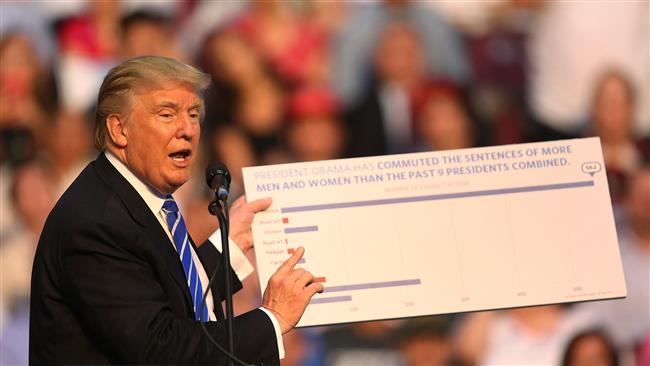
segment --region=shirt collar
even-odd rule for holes
[[[121,161],[113,154],[107,150],[105,152],[107,159],[129,183],[143,199],[154,215],[158,215],[164,203],[166,196],[157,191],[138,177]]]

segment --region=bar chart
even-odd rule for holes
[[[271,209],[256,216],[253,226],[257,263],[262,290],[277,267],[299,246],[305,247],[305,255],[298,265],[308,269],[324,287],[324,292],[313,297],[298,326],[305,326],[470,311],[621,297],[625,296],[625,286],[604,172],[584,171],[584,162],[603,164],[598,139],[582,139],[540,144],[512,145],[508,148],[524,151],[560,146],[567,151],[565,165],[552,168],[552,174],[542,169],[509,170],[489,175],[452,174],[459,160],[448,161],[438,152],[248,168],[244,169],[247,195],[252,199],[271,195],[274,200]],[[344,185],[310,186],[274,191],[259,190],[260,181],[278,171],[304,172],[303,182],[322,173],[330,176],[332,166],[339,167],[335,174],[354,177],[357,172],[394,164],[386,161],[422,161],[440,162],[425,179],[409,179],[411,167],[399,167],[382,174],[402,174],[406,179]],[[496,147],[457,151],[454,156],[476,156],[506,149]],[[295,177],[281,177],[295,183]]]

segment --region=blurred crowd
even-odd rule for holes
[[[0,364],[27,364],[30,274],[34,250],[44,221],[55,202],[85,165],[97,155],[91,144],[96,94],[105,73],[122,60],[141,55],[166,55],[197,66],[212,76],[212,86],[205,92],[206,116],[202,126],[203,148],[195,177],[175,194],[195,241],[202,242],[218,225],[206,209],[210,196],[204,183],[202,167],[210,161],[223,160],[233,173],[233,197],[243,194],[242,166],[472,147],[590,136],[601,137],[628,291],[627,299],[397,320],[295,330],[285,335],[286,365],[452,365],[497,364],[650,365],[650,172],[649,59],[650,7],[647,1],[548,1],[535,0],[443,1],[380,0],[365,2],[289,0],[231,1],[192,0],[166,1],[125,0],[64,2],[2,1],[0,11]],[[258,276],[252,275],[244,281],[244,290],[235,296],[237,314],[260,305]]]

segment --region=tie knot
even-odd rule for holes
[[[163,210],[169,213],[177,213],[179,210],[177,205],[173,198],[169,195],[165,200],[165,201],[162,208]]]

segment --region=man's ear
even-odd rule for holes
[[[106,117],[106,122],[108,133],[113,144],[120,148],[124,148],[127,146],[126,121],[124,117],[118,114],[111,114]]]

